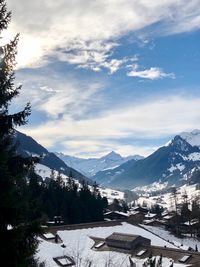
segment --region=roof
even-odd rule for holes
[[[156,221],[153,219],[150,220],[143,220],[143,223],[146,224],[150,224]]]
[[[184,225],[188,226],[197,224],[200,222],[196,219],[193,219],[193,220],[185,222]]]
[[[157,214],[149,213],[145,215],[145,218],[154,218],[156,215]]]
[[[131,242],[135,240],[140,236],[138,235],[134,235],[121,233],[115,232],[114,233],[107,237],[106,239],[109,239],[119,241],[126,241]]]
[[[162,218],[168,220],[173,218],[175,215],[166,215],[168,216],[165,216]]]
[[[131,209],[138,211],[137,210],[139,211],[143,211],[148,212],[149,210],[148,209],[143,207],[138,206]]]
[[[128,212],[129,216],[133,215],[142,214],[138,211],[130,211]]]
[[[103,214],[106,215],[104,216],[111,214],[116,214],[121,215],[127,217],[130,215],[128,214],[123,212],[115,211],[110,211]]]
[[[44,233],[43,236],[47,239],[51,239],[56,238],[54,237],[56,236],[51,233]]]

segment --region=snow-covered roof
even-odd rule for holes
[[[150,213],[149,213],[145,215],[145,218],[152,218],[156,217],[156,214]]]
[[[47,239],[52,239],[56,237],[51,233],[44,233],[43,236]]]
[[[154,219],[150,219],[148,220],[143,220],[144,225],[145,224],[149,224],[155,221]]]
[[[187,226],[194,225],[195,225],[199,223],[200,222],[196,219],[190,221],[188,221],[183,224]]]
[[[128,217],[130,215],[127,213],[116,211],[110,211],[105,213],[104,214],[104,215],[108,215],[113,213],[121,215]]]
[[[182,257],[179,259],[179,262],[185,263],[191,256],[192,255],[186,255]]]
[[[174,215],[166,215],[168,216],[165,216],[162,218],[168,220],[174,217]]]
[[[141,256],[148,250],[141,250],[135,255],[137,256]]]
[[[55,267],[55,263],[52,257],[58,257],[66,254],[73,258],[77,258],[77,254],[82,260],[83,266],[88,260],[92,261],[92,266],[100,267],[105,266],[108,259],[112,260],[112,266],[125,266],[129,264],[129,260],[126,254],[116,252],[108,251],[101,251],[101,252],[91,249],[94,245],[94,240],[91,239],[90,236],[95,236],[101,238],[105,238],[110,235],[114,232],[118,232],[128,234],[136,234],[142,236],[151,240],[151,244],[157,246],[166,246],[172,248],[177,248],[173,245],[146,230],[140,227],[127,223],[123,223],[115,226],[99,227],[85,229],[69,230],[58,231],[58,234],[63,241],[66,245],[66,248],[62,248],[59,244],[52,243],[41,239],[40,240],[38,251],[36,255],[40,260],[45,262],[47,267]],[[138,267],[141,267],[144,261],[143,259],[132,258],[134,262],[136,262]],[[169,266],[169,260],[166,259],[167,262]]]

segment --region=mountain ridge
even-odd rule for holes
[[[53,170],[55,170],[67,176],[71,175],[74,178],[80,181],[80,182],[84,180],[85,181],[91,183],[92,183],[92,181],[81,173],[74,169],[70,167],[54,154],[54,153],[50,152],[44,147],[35,140],[32,137],[18,131],[15,131],[14,138],[13,142],[16,144],[17,152],[25,157],[31,156],[40,158],[39,159],[39,163]]]
[[[82,173],[89,177],[91,177],[97,173],[97,172],[108,169],[112,169],[119,166],[124,163],[128,161],[133,159],[138,160],[144,157],[137,155],[125,157],[123,157],[119,154],[113,151],[112,151],[107,154],[99,158],[86,158],[88,159],[66,155],[62,153],[54,153],[69,166],[78,170]]]
[[[189,179],[189,175],[190,175],[193,169],[200,167],[200,147],[191,144],[186,141],[189,137],[193,136],[193,133],[189,134],[188,132],[187,138],[183,138],[179,135],[176,135],[168,144],[158,149],[153,153],[147,157],[138,161],[131,160],[127,162],[112,170],[98,172],[95,176],[91,177],[100,184],[104,186],[109,186],[115,188],[127,188],[147,185],[161,180],[163,183],[167,181],[168,184],[181,184],[185,180]],[[200,140],[200,130],[196,139]],[[192,143],[193,138],[190,138],[190,142]]]

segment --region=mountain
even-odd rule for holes
[[[136,160],[142,159],[143,157],[138,155],[126,157],[123,157],[119,154],[113,151],[108,154],[100,158],[92,158],[86,159],[82,158],[74,157],[60,153],[56,153],[57,156],[69,166],[79,171],[88,177],[90,177],[94,176],[97,172],[109,169],[111,169],[115,168],[128,161],[133,159]]]
[[[115,188],[122,188],[124,189],[147,185],[156,182],[167,183],[165,184],[171,185],[176,184],[176,185],[180,184],[189,179],[191,175],[194,170],[200,168],[200,131],[195,130],[190,133],[183,133],[174,137],[168,144],[160,148],[152,154],[146,158],[139,160],[140,161],[131,160],[123,164],[118,167],[111,170],[107,170],[99,172],[92,178],[98,182],[98,183],[104,186],[109,186]]]
[[[18,131],[16,131],[14,137],[14,141],[17,145],[17,152],[24,156],[24,157],[31,156],[35,156],[40,158],[39,164],[36,165],[37,169],[40,168],[42,172],[46,169],[55,170],[62,173],[67,176],[69,176],[69,174],[74,178],[75,178],[80,181],[85,180],[89,182],[91,182],[92,181],[79,172],[74,169],[70,167],[59,158],[53,153],[50,152],[45,148],[41,145],[36,142],[33,138],[22,133]]]

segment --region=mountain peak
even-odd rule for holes
[[[194,131],[188,132],[182,132],[180,135],[180,137],[189,143],[190,145],[200,147],[200,130],[196,129],[192,130]]]
[[[190,144],[184,139],[179,135],[177,135],[173,138],[175,139],[172,139],[171,143],[169,143],[169,146],[172,146],[177,147],[175,148],[181,151],[188,151],[190,146]]]
[[[111,152],[102,157],[102,159],[106,159],[104,158],[109,159],[116,160],[123,159],[122,156],[114,151],[111,151]]]

